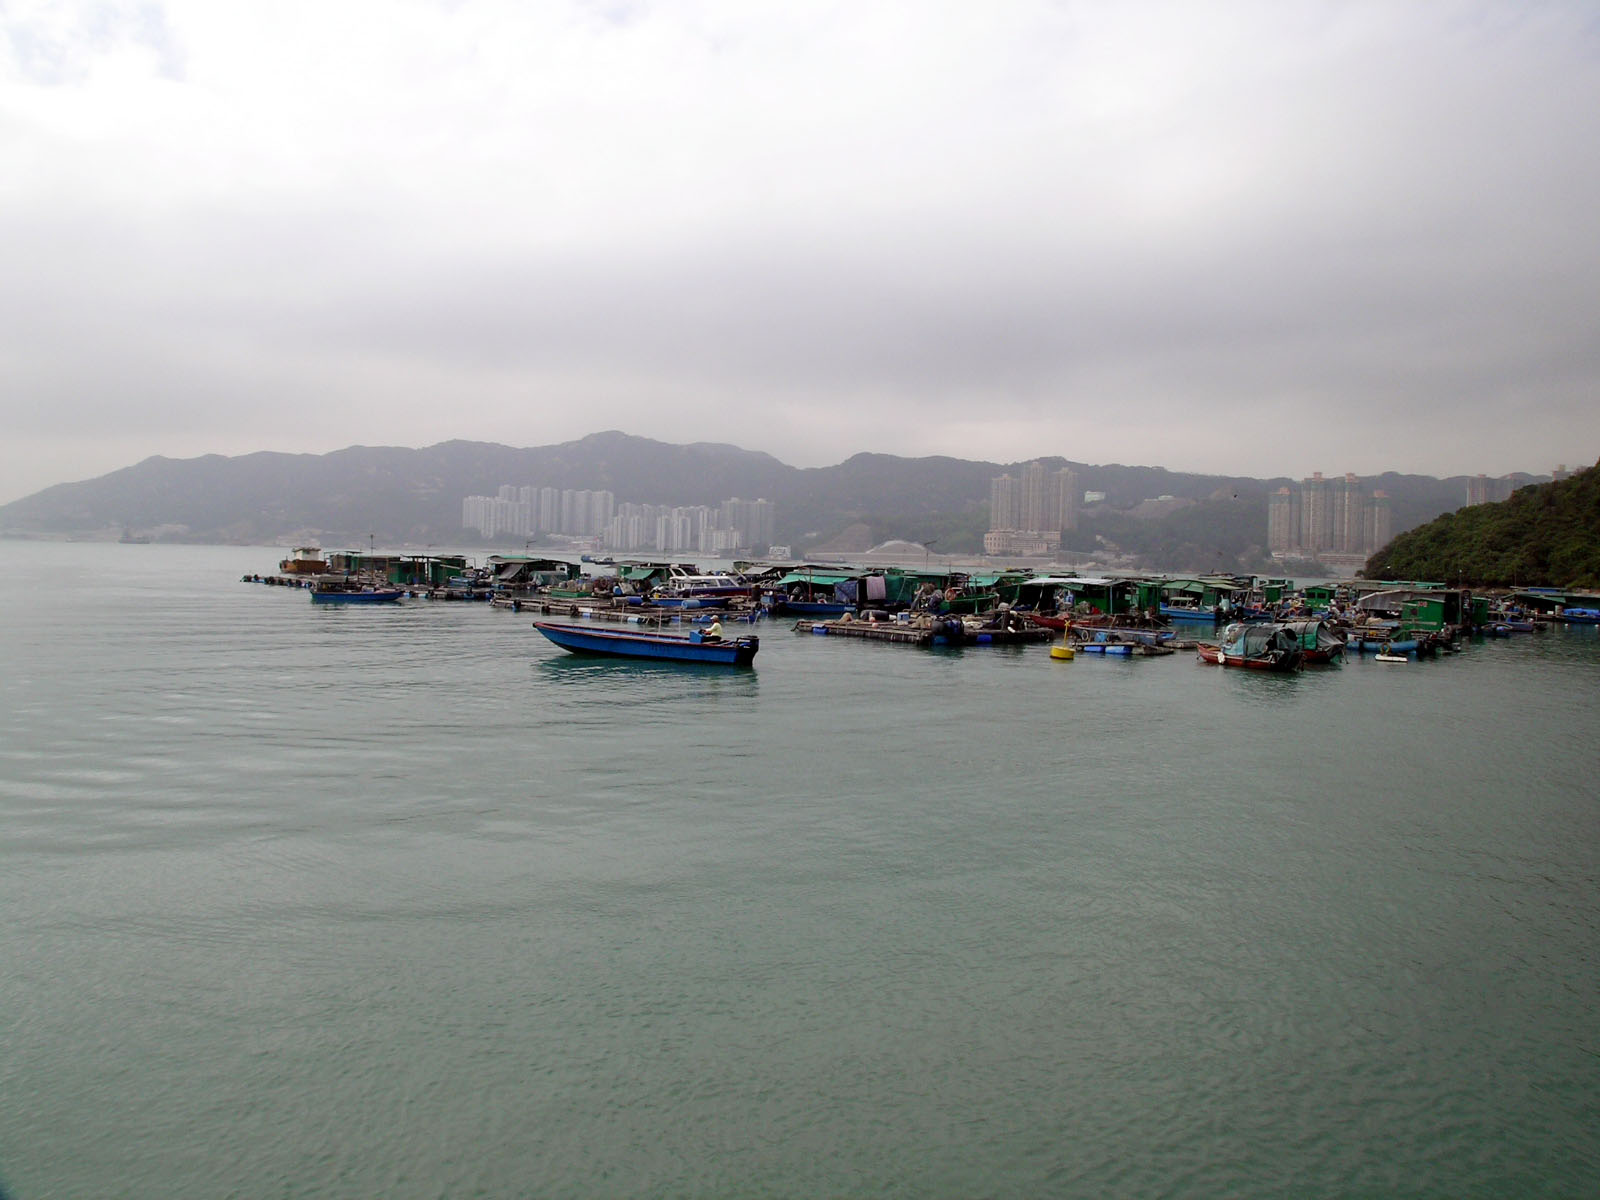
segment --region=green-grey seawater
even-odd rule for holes
[[[751,671],[580,661],[540,639],[526,614],[424,601],[361,610],[313,606],[304,592],[240,583],[277,560],[275,549],[9,543],[11,568],[0,581],[4,655],[0,797],[0,1184],[14,1200],[60,1197],[1600,1195],[1600,637],[1584,628],[1469,645],[1463,654],[1398,667],[1365,660],[1278,678],[1205,666],[1192,657],[1051,662],[1045,647],[929,651],[801,635],[769,622]]]

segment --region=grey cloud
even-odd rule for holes
[[[346,418],[441,439],[463,410],[426,402],[442,389],[479,399],[484,426],[533,397],[606,397],[606,424],[644,433],[662,396],[737,402],[753,449],[791,432],[760,420],[762,405],[858,415],[867,396],[918,417],[904,450],[927,452],[934,422],[962,419],[979,403],[1014,443],[980,448],[984,457],[1016,460],[1056,445],[1078,457],[1130,457],[1096,432],[1136,415],[1152,446],[1189,448],[1220,470],[1295,471],[1270,431],[1299,427],[1315,408],[1331,458],[1390,453],[1397,468],[1454,471],[1549,467],[1503,456],[1600,441],[1593,397],[1600,370],[1600,247],[1591,229],[1600,201],[1600,77],[1594,26],[1562,10],[1459,6],[1224,6],[1216,55],[1171,81],[1147,64],[1145,87],[1109,119],[1095,117],[1096,91],[1120,76],[1088,53],[1105,10],[1068,4],[1041,19],[1042,34],[932,94],[867,89],[857,124],[822,122],[805,94],[763,117],[686,104],[703,123],[659,130],[642,109],[562,132],[544,107],[539,136],[510,134],[481,161],[449,152],[448,124],[430,134],[430,158],[412,162],[406,142],[337,170],[338,151],[308,144],[309,181],[287,186],[259,162],[241,177],[158,201],[120,190],[115,177],[63,173],[53,187],[22,188],[0,213],[11,269],[0,280],[0,370],[8,425],[29,432],[95,427],[160,436],[206,429],[243,442],[276,421],[333,442],[398,440]],[[1481,431],[1475,462],[1441,461],[1432,432],[1442,423]],[[125,19],[120,36],[143,38],[181,66],[182,34]],[[590,15],[632,32],[661,18],[650,8],[609,5]],[[776,102],[757,86],[726,98]],[[1526,418],[1509,433],[1496,418],[1510,409]]]

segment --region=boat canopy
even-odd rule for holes
[[[791,572],[777,581],[779,586],[786,586],[796,583],[805,583],[815,585],[832,586],[855,577],[846,573],[822,572]]]
[[[1230,656],[1256,657],[1279,649],[1292,650],[1300,645],[1299,638],[1287,627],[1282,625],[1238,623],[1227,626],[1222,635],[1222,650]]]
[[[1287,622],[1283,626],[1289,630],[1303,650],[1329,652],[1343,647],[1345,643],[1327,622],[1321,619],[1309,619]]]

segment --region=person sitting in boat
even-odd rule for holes
[[[702,633],[702,641],[713,641],[720,642],[723,638],[723,629],[719,618],[714,618],[710,626]]]

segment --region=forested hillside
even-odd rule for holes
[[[1524,487],[1502,502],[1465,507],[1399,535],[1368,561],[1364,575],[1377,579],[1426,579],[1493,587],[1508,586],[1600,587],[1600,468],[1599,464],[1561,481]]]

